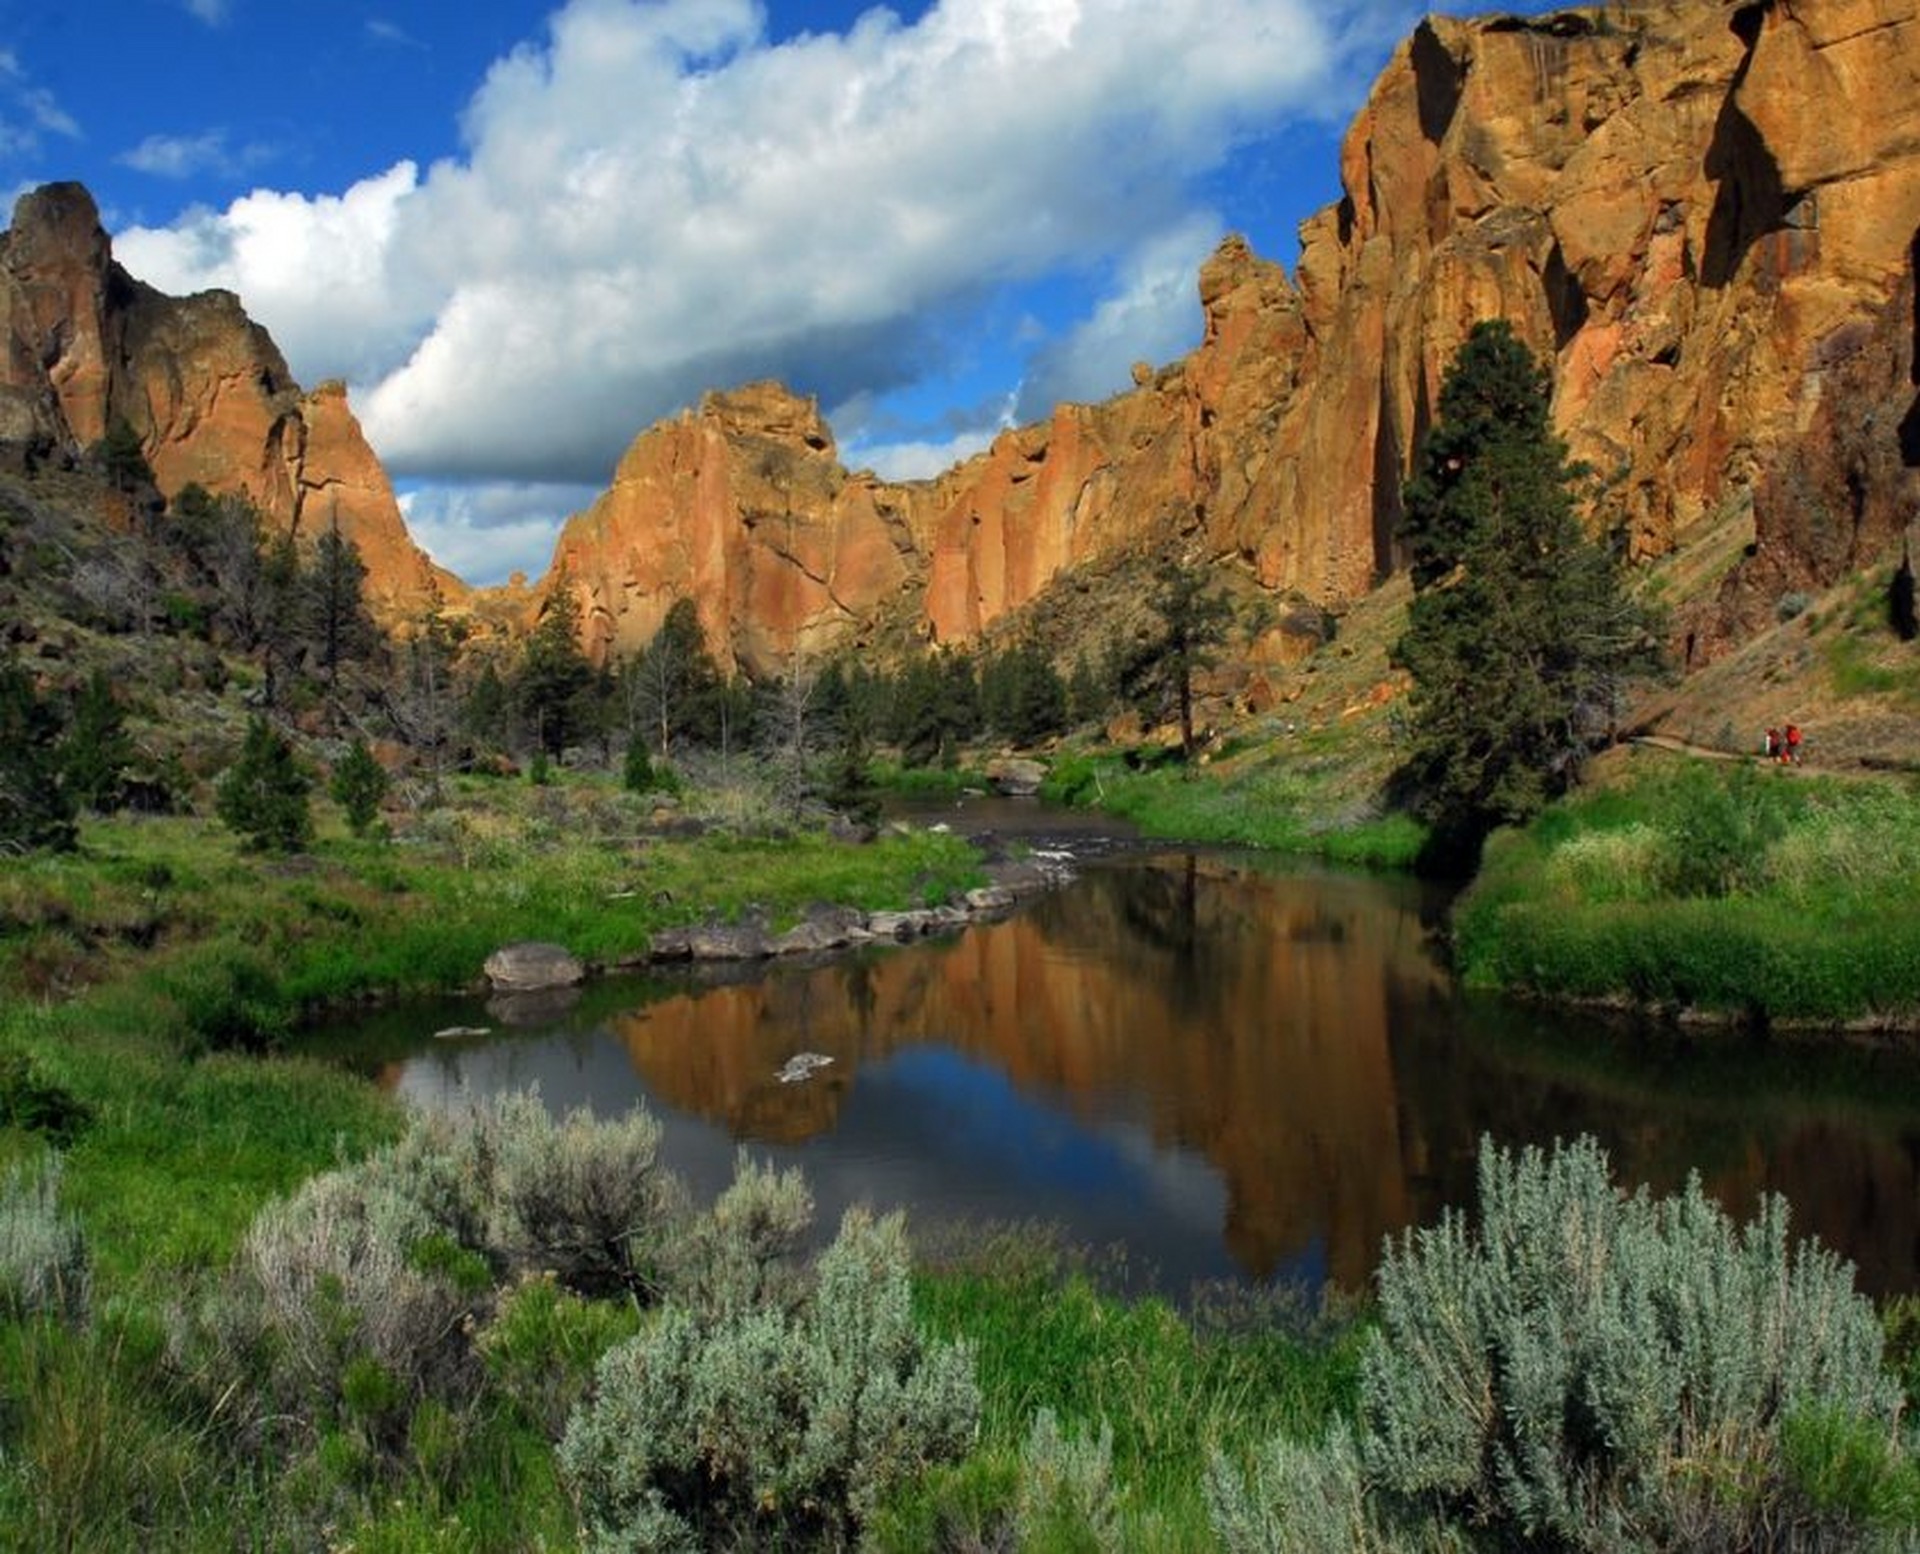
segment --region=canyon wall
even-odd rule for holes
[[[1650,0],[1527,18],[1429,19],[1397,51],[1343,141],[1343,199],[1307,222],[1293,276],[1230,238],[1200,272],[1206,332],[1196,351],[1101,405],[1066,405],[933,481],[896,485],[842,469],[814,406],[769,384],[722,396],[637,440],[607,496],[568,528],[557,553],[602,646],[638,646],[678,592],[695,596],[716,642],[751,668],[863,628],[880,608],[910,613],[930,641],[964,640],[1025,603],[1069,567],[1107,553],[1147,548],[1239,566],[1268,589],[1338,606],[1394,570],[1400,489],[1450,358],[1476,320],[1502,315],[1554,366],[1557,427],[1594,476],[1593,519],[1644,560],[1733,515],[1755,526],[1754,556],[1692,624],[1703,646],[1752,624],[1786,586],[1816,586],[1884,551],[1916,505],[1912,270],[1920,231],[1920,9],[1915,0]]]
[[[159,489],[169,497],[190,483],[250,498],[272,529],[309,540],[333,525],[356,544],[367,567],[366,596],[376,615],[395,623],[424,608],[430,598],[461,600],[466,586],[431,562],[411,539],[387,477],[336,383],[303,393],[267,332],[248,318],[236,296],[220,290],[174,299],[130,277],[114,260],[92,197],[77,184],[51,184],[22,196],[0,244],[0,291],[6,305],[6,355],[0,366],[0,441],[42,457],[79,455],[121,420],[138,435]]]

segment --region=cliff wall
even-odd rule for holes
[[[1912,275],[1920,232],[1920,9],[1915,0],[1644,0],[1539,17],[1429,18],[1396,53],[1342,143],[1343,199],[1306,223],[1293,276],[1230,238],[1200,272],[1206,332],[1196,351],[1101,405],[1065,405],[931,482],[893,485],[842,469],[815,408],[770,384],[712,398],[696,413],[641,435],[601,503],[568,527],[556,553],[605,647],[643,643],[676,593],[698,598],[712,635],[752,668],[864,627],[882,606],[915,616],[925,638],[962,641],[1023,604],[1076,563],[1121,550],[1171,551],[1240,566],[1266,588],[1337,606],[1394,570],[1400,487],[1451,356],[1477,319],[1506,316],[1555,369],[1557,427],[1595,476],[1593,516],[1643,559],[1683,546],[1697,527],[1750,507],[1758,541],[1751,561],[1691,623],[1703,649],[1752,623],[1774,589],[1826,582],[1890,544],[1918,497]]]
[[[71,457],[97,443],[114,422],[123,421],[138,434],[158,486],[169,497],[194,481],[217,493],[245,494],[276,530],[309,539],[333,525],[357,545],[367,568],[366,597],[377,615],[394,622],[415,614],[435,594],[452,602],[466,597],[465,584],[432,564],[409,536],[388,478],[366,442],[338,383],[303,393],[267,332],[249,319],[232,293],[214,291],[173,299],[130,277],[114,260],[91,195],[77,184],[53,184],[21,196],[0,246],[0,296],[5,306],[5,357],[0,366],[0,443]]]

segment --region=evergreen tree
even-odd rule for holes
[[[75,845],[74,804],[63,780],[56,748],[61,723],[53,706],[40,697],[29,674],[15,663],[0,659],[0,855],[37,850],[67,850]]]
[[[379,636],[363,601],[366,569],[355,544],[340,534],[336,521],[319,538],[311,563],[302,576],[308,634],[329,687],[336,682],[340,663],[367,657]]]
[[[1066,688],[1069,720],[1073,725],[1081,725],[1096,722],[1106,714],[1112,702],[1111,686],[1096,669],[1084,648],[1077,654]]]
[[[362,739],[355,739],[347,753],[335,767],[329,789],[332,797],[345,811],[350,828],[356,836],[365,837],[378,819],[380,807],[390,788],[389,776]]]
[[[106,479],[123,492],[134,493],[146,490],[154,485],[154,475],[145,455],[142,439],[125,418],[117,416],[112,419],[94,450]]]
[[[538,749],[555,759],[589,727],[588,697],[594,674],[579,642],[579,611],[564,567],[555,579],[538,624],[525,645],[516,686],[517,700]]]
[[[105,672],[96,667],[75,702],[72,720],[59,754],[66,788],[75,803],[100,814],[110,813],[119,808],[123,798],[126,773],[135,760],[135,751],[125,732],[123,716]]]
[[[1196,674],[1212,666],[1234,622],[1233,606],[1224,594],[1215,590],[1204,567],[1177,563],[1170,568],[1152,594],[1150,605],[1162,620],[1162,633],[1153,653],[1160,680],[1176,704],[1181,731],[1183,762],[1191,763],[1195,749],[1193,718],[1193,681]]]
[[[683,739],[706,745],[720,742],[723,691],[721,673],[710,651],[692,599],[675,599],[654,637],[628,669],[626,688],[631,728],[636,732],[644,725],[661,759],[670,758],[675,743]]]
[[[1575,782],[1590,750],[1612,726],[1627,680],[1660,667],[1656,619],[1626,595],[1611,550],[1587,538],[1575,508],[1575,471],[1550,427],[1548,375],[1503,320],[1477,325],[1445,376],[1436,421],[1421,445],[1415,475],[1405,488],[1403,533],[1416,592],[1397,656],[1414,677],[1412,755],[1405,774],[1448,862],[1469,861],[1493,826],[1523,821]]]
[[[251,719],[240,756],[219,782],[216,791],[216,811],[221,821],[244,838],[249,849],[298,853],[310,843],[312,831],[309,798],[312,780],[298,760],[290,742],[260,717]]]
[[[502,747],[512,742],[510,727],[513,697],[495,662],[489,657],[482,664],[463,700],[460,713],[461,724],[474,739],[484,745]]]
[[[987,661],[980,676],[980,701],[987,724],[1000,736],[1019,745],[1031,745],[1063,730],[1066,720],[1066,689],[1047,655],[1036,643],[1025,641],[1013,644]]]

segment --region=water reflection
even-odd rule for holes
[[[1694,1168],[1739,1213],[1764,1189],[1787,1192],[1797,1220],[1852,1256],[1876,1292],[1920,1286],[1920,1088],[1913,1063],[1886,1054],[1746,1051],[1461,1001],[1427,947],[1436,903],[1410,883],[1280,871],[1202,855],[1102,867],[1009,920],[949,940],[704,986],[685,980],[599,988],[555,1027],[473,1043],[420,1042],[435,1026],[477,1022],[466,1005],[391,1012],[358,1039],[387,1046],[386,1081],[423,1102],[537,1082],[552,1104],[615,1111],[642,1100],[664,1118],[667,1161],[705,1192],[724,1184],[737,1140],[807,1171],[828,1224],[853,1200],[909,1205],[917,1217],[1044,1217],[1089,1242],[1124,1241],[1172,1286],[1228,1272],[1363,1284],[1387,1235],[1470,1198],[1477,1138],[1541,1142],[1587,1130],[1604,1140],[1623,1175],[1669,1189]],[[777,1070],[798,1051],[826,1053],[835,1062],[806,1084],[780,1084]]]

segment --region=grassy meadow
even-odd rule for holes
[[[1709,762],[1640,749],[1615,757],[1597,782],[1520,830],[1492,837],[1479,875],[1454,910],[1457,967],[1468,985],[1778,1026],[1920,1028],[1920,918],[1912,899],[1920,873],[1920,804],[1911,778],[1825,775],[1753,762]]]

